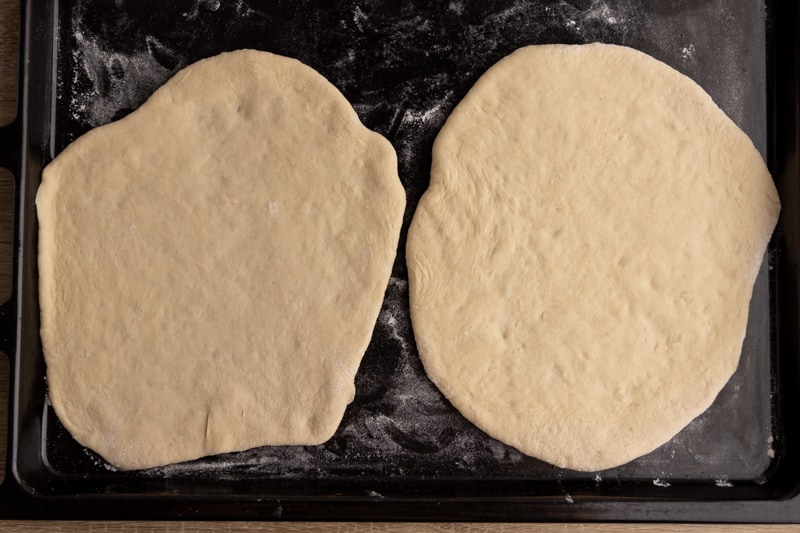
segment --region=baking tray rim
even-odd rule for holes
[[[0,308],[0,349],[9,354],[10,376],[8,450],[6,460],[6,478],[0,486],[0,518],[163,518],[423,520],[595,520],[761,522],[800,522],[800,466],[793,457],[785,469],[779,459],[771,466],[776,475],[759,491],[763,497],[752,497],[753,491],[731,500],[711,498],[700,501],[671,496],[616,499],[612,497],[567,492],[570,486],[580,487],[580,482],[564,481],[564,496],[458,496],[392,495],[379,497],[329,494],[313,496],[238,494],[137,493],[133,491],[98,493],[84,492],[47,494],[38,489],[21,461],[21,403],[25,402],[19,374],[25,362],[26,313],[31,308],[23,298],[25,284],[34,283],[24,268],[35,270],[35,253],[24,246],[35,224],[32,200],[38,183],[26,178],[41,171],[42,154],[53,153],[52,134],[35,140],[31,124],[48,124],[52,133],[55,111],[45,106],[29,106],[29,102],[54,102],[55,47],[51,42],[51,57],[36,57],[30,50],[51,40],[42,28],[48,25],[56,32],[58,0],[48,4],[21,0],[20,13],[20,43],[18,111],[14,122],[0,129],[0,165],[12,171],[15,186],[14,245],[12,295]],[[775,18],[775,34],[791,20],[799,27],[797,7],[777,0],[767,3],[775,13],[778,6],[788,9],[790,16]],[[795,360],[783,374],[793,374],[786,384],[800,386]],[[791,60],[797,61],[799,38],[791,39]],[[773,147],[775,124],[770,127],[770,159],[775,162]],[[768,56],[776,53],[776,43],[768,44]],[[641,482],[643,494],[651,494],[645,482]],[[152,510],[154,499],[160,503],[160,509]],[[771,291],[776,280],[770,279]],[[791,470],[787,477],[781,470]]]

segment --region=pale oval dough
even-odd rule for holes
[[[518,50],[487,71],[452,113],[435,141],[430,186],[417,207],[407,241],[412,324],[426,373],[460,412],[489,435],[554,465],[587,472],[621,465],[665,443],[709,406],[738,365],[753,285],[779,212],[778,196],[768,170],[750,140],[694,81],[647,55],[625,47],[595,44],[580,46],[534,46]]]
[[[293,59],[245,49],[202,60],[179,72],[134,113],[119,121],[93,130],[72,143],[45,169],[38,194],[41,333],[46,361],[50,400],[58,416],[75,439],[121,469],[138,469],[264,445],[317,444],[331,438],[354,394],[354,378],[372,333],[395,257],[405,203],[394,150],[386,139],[364,127],[345,97],[317,72]]]

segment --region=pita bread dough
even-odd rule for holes
[[[643,53],[625,47],[596,44],[584,46],[535,46],[521,49],[490,68],[453,112],[434,143],[431,183],[414,216],[407,242],[412,324],[427,374],[463,415],[492,436],[524,452],[560,467],[590,471],[621,465],[662,445],[709,406],[738,365],[753,285],[779,211],[778,197],[768,171],[753,144],[693,81]]]
[[[371,335],[396,253],[405,200],[392,147],[383,137],[366,129],[344,97],[318,73],[294,60],[258,51],[236,51],[201,61],[178,73],[136,112],[117,122],[94,130],[74,142],[46,168],[38,195],[41,334],[46,358],[50,400],[61,421],[76,439],[122,469],[137,469],[263,445],[318,444],[332,436],[354,394],[354,377]]]

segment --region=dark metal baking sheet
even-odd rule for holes
[[[476,2],[243,1],[194,0],[170,3],[94,0],[76,0],[25,5],[22,116],[1,134],[13,146],[1,160],[18,178],[18,245],[14,296],[1,310],[7,325],[5,349],[15,354],[8,466],[12,475],[0,488],[6,501],[27,501],[28,508],[0,502],[2,515],[128,518],[145,511],[149,517],[266,518],[333,517],[368,518],[639,519],[800,520],[800,507],[790,498],[800,482],[794,451],[795,426],[786,413],[797,393],[797,262],[793,262],[800,209],[788,195],[798,178],[786,133],[797,130],[789,115],[798,80],[776,66],[795,60],[796,7],[775,2],[589,0]],[[548,43],[580,43],[597,41],[627,45],[642,50],[695,79],[751,138],[768,160],[783,198],[783,216],[755,287],[741,365],[712,407],[662,448],[617,469],[587,474],[559,469],[525,456],[482,433],[457,413],[427,379],[419,361],[409,320],[404,247],[407,225],[427,185],[432,141],[449,113],[488,67],[521,45]],[[138,472],[119,472],[71,439],[47,405],[44,366],[39,342],[34,197],[42,166],[80,134],[131,112],[176,71],[201,58],[237,48],[255,48],[295,57],[319,71],[344,93],[367,126],[385,135],[395,146],[408,203],[398,256],[373,338],[356,379],[357,394],[334,438],[314,447],[266,447]],[[759,514],[744,514],[751,503]]]

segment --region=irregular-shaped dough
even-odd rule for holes
[[[41,333],[46,359],[50,402],[74,438],[122,469],[142,468],[263,445],[318,444],[332,436],[354,394],[354,376],[369,341],[395,257],[405,199],[392,146],[379,135],[366,129],[344,97],[317,72],[295,60],[251,50],[223,54],[197,63],[178,73],[137,111],[115,123],[93,130],[73,143],[46,168],[38,195]]]
[[[414,216],[407,243],[412,321],[419,349],[427,373],[460,412],[489,434],[527,453],[559,466],[588,471],[616,466],[649,452],[665,442],[709,406],[738,365],[754,281],[780,209],[772,179],[753,144],[692,80],[642,53],[624,47],[596,44],[583,46],[536,46],[520,49],[491,68],[459,104],[435,141],[430,185]]]

